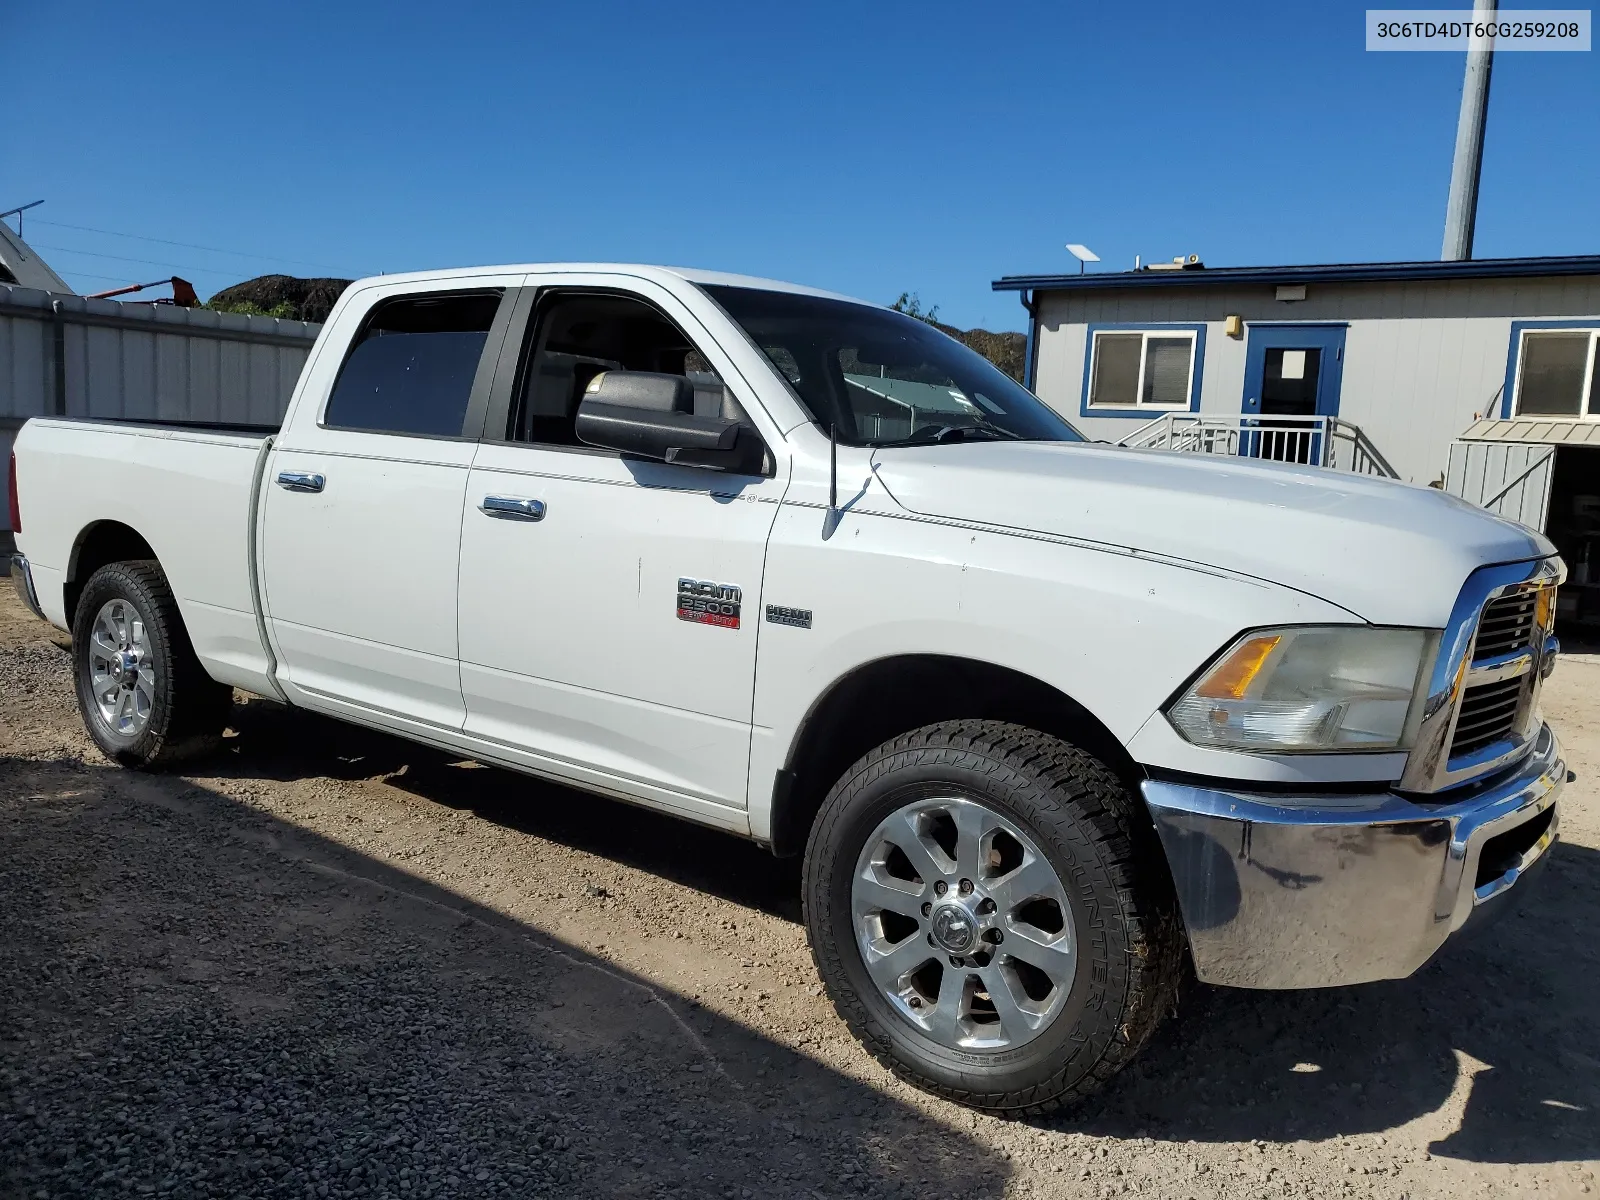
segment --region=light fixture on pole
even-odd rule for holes
[[[1085,265],[1089,262],[1099,262],[1100,258],[1083,244],[1071,243],[1064,247],[1080,262],[1080,274],[1084,273]]]

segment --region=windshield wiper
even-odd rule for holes
[[[931,436],[915,436],[903,439],[868,443],[878,447],[893,447],[931,445],[968,440],[1024,440],[1022,435],[998,426],[984,424],[974,425],[941,426],[934,429]]]
[[[983,424],[985,425],[956,427],[955,434],[948,440],[964,440],[968,437],[981,437],[999,440],[1023,440],[1022,435],[995,425]]]

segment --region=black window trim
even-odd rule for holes
[[[349,342],[339,368],[321,403],[317,418],[317,429],[335,432],[407,438],[444,442],[474,442],[480,440],[475,428],[480,432],[490,387],[517,294],[526,289],[507,286],[476,286],[400,293],[385,297],[373,304],[364,315],[356,334]],[[325,421],[327,410],[350,359],[361,344],[375,315],[392,303],[441,298],[473,297],[498,296],[499,302],[485,339],[469,394],[460,431],[453,435],[330,424]]]

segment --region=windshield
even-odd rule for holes
[[[1083,441],[1082,436],[1052,410],[981,356],[926,323],[903,314],[843,300],[733,286],[702,286],[768,357],[820,428],[835,426],[841,444],[875,446],[980,440]]]

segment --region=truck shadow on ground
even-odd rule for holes
[[[1292,1141],[1389,1130],[1424,1117],[1431,1153],[1473,1161],[1512,1163],[1585,1159],[1600,1153],[1600,1023],[1588,1021],[1600,958],[1592,931],[1600,926],[1600,852],[1560,843],[1530,898],[1501,921],[1446,951],[1410,980],[1294,994],[1194,987],[1145,1053],[1093,1102],[1041,1125],[1117,1137],[1146,1136],[1175,1141]],[[498,770],[463,770],[446,756],[407,742],[267,705],[241,708],[234,769],[247,776],[376,775],[417,795],[788,919],[799,920],[798,869],[754,845],[677,820]]]
[[[793,922],[801,920],[799,859],[779,859],[752,842],[660,813],[500,769],[479,769],[455,756],[388,735],[254,699],[235,708],[233,751],[205,764],[205,771],[285,780],[321,775],[353,780],[381,777],[384,782],[427,800],[632,867]]]
[[[99,1195],[149,1190],[173,1198],[251,1196],[1000,1196],[1008,1173],[961,1132],[679,996],[452,892],[179,777],[146,775],[65,759],[0,758],[0,911],[9,914],[0,954],[0,1194]],[[268,749],[240,747],[248,765]]]

